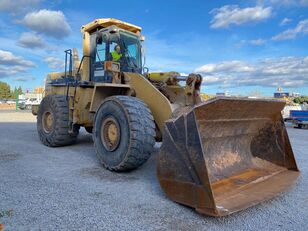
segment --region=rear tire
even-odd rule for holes
[[[149,109],[144,102],[137,98],[129,96],[113,96],[106,99],[101,105],[95,116],[95,120],[93,130],[93,137],[95,149],[98,157],[102,165],[106,168],[113,171],[127,171],[137,168],[147,161],[153,149],[155,142],[155,126],[153,117]]]
[[[68,132],[69,130],[69,105],[67,99],[66,101],[66,96],[60,95],[49,95],[44,97],[39,107],[37,118],[37,129],[39,137],[41,141],[44,145],[53,147],[70,145],[76,141],[80,129],[76,129],[72,134]]]

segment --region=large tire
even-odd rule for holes
[[[155,125],[151,112],[144,102],[137,98],[129,96],[113,96],[107,98],[101,105],[95,116],[93,131],[93,137],[95,149],[98,157],[102,165],[106,168],[113,171],[127,171],[137,168],[147,161],[153,151],[155,140]],[[112,143],[110,140],[109,134],[113,135],[114,139]],[[113,128],[114,133],[109,133],[109,129]]]
[[[73,144],[76,140],[80,129],[75,129],[73,133],[69,133],[69,105],[67,99],[66,101],[66,96],[60,95],[49,95],[44,97],[39,107],[37,118],[37,130],[41,141],[44,145],[52,147],[63,146]]]

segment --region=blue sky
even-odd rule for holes
[[[177,71],[183,73],[199,72],[203,77],[202,91],[209,93],[222,92],[227,91],[234,94],[248,95],[259,92],[265,95],[271,95],[279,85],[286,91],[308,94],[308,0],[220,1],[164,1],[160,0],[152,1],[84,1],[62,0],[51,1],[43,0],[0,0],[0,80],[7,81],[13,86],[20,86],[29,90],[42,85],[47,72],[62,70],[65,49],[77,47],[81,53],[81,39],[80,26],[98,18],[112,17],[141,26],[146,39],[144,45],[146,53],[146,65],[153,71]]]

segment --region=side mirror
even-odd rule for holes
[[[145,49],[142,45],[141,50],[141,55],[144,56],[145,54]]]
[[[143,67],[143,74],[147,75],[149,72],[149,68],[147,67]]]
[[[144,47],[142,45],[141,50],[141,56],[143,59],[143,67],[146,68],[148,73],[148,71],[149,71],[147,67],[144,67],[146,64],[146,51]]]

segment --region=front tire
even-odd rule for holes
[[[69,145],[75,142],[79,132],[77,128],[73,133],[69,133],[69,105],[67,99],[66,101],[66,96],[62,95],[49,95],[44,97],[39,107],[37,118],[37,129],[39,137],[42,143],[47,146],[53,147]]]
[[[96,114],[93,130],[93,137],[95,149],[98,157],[102,165],[106,168],[113,171],[127,171],[137,168],[147,161],[153,149],[155,142],[155,125],[151,112],[144,102],[137,98],[129,96],[113,96],[106,99],[102,104]]]

